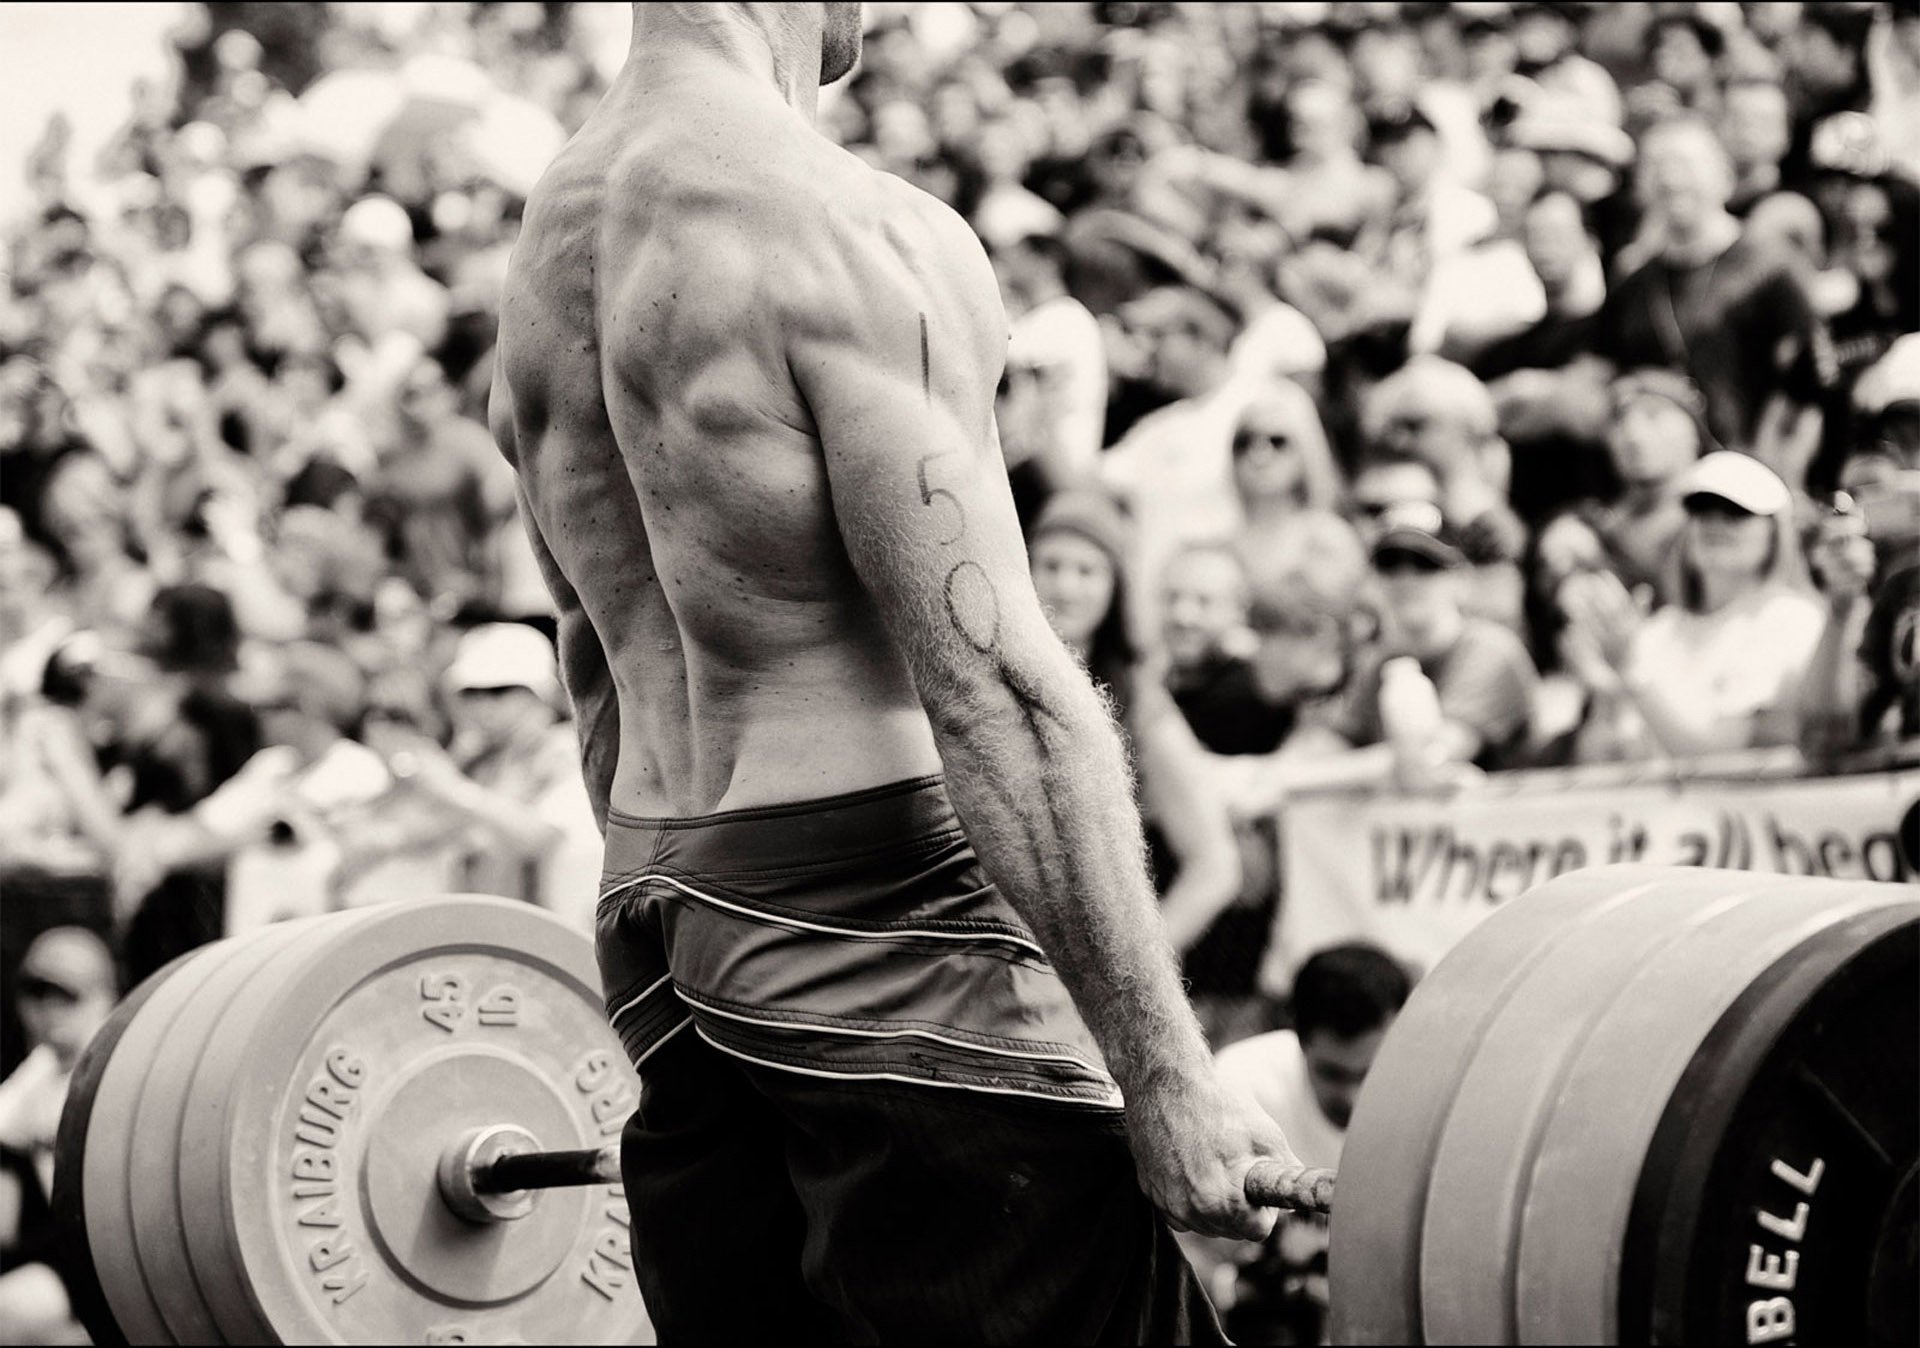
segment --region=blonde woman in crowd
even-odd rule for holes
[[[1275,380],[1265,385],[1240,414],[1231,442],[1234,486],[1246,520],[1237,547],[1249,569],[1266,573],[1298,570],[1311,558],[1332,554],[1336,559],[1349,560],[1356,571],[1365,563],[1359,538],[1339,513],[1345,491],[1317,410],[1308,395],[1291,381]]]
[[[1825,613],[1808,586],[1794,523],[1792,493],[1778,476],[1752,456],[1719,450],[1704,457],[1691,470],[1681,494],[1687,518],[1676,554],[1675,602],[1648,613],[1612,572],[1586,572],[1568,579],[1559,595],[1569,623],[1561,646],[1569,667],[1589,690],[1592,702],[1575,751],[1581,761],[1693,755],[1793,743],[1797,732],[1797,691],[1820,637]]]

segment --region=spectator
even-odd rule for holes
[[[1148,586],[1157,586],[1161,565],[1182,537],[1232,534],[1240,527],[1240,509],[1233,490],[1231,441],[1247,392],[1228,380],[1227,354],[1235,334],[1234,321],[1214,300],[1191,288],[1161,287],[1129,305],[1123,313],[1129,332],[1149,349],[1147,381],[1174,401],[1138,421],[1101,461],[1101,480],[1130,507],[1136,532],[1135,564]]]
[[[1435,262],[1467,249],[1490,233],[1497,223],[1493,205],[1480,193],[1441,176],[1441,142],[1433,121],[1416,102],[1383,110],[1369,123],[1369,141],[1394,185],[1395,203],[1386,221],[1386,236],[1376,245],[1384,272],[1418,296]]]
[[[328,879],[334,906],[353,907],[414,895],[451,891],[460,885],[463,856],[460,839],[449,835],[441,813],[430,798],[393,778],[388,771],[388,790],[341,813],[333,822],[341,842],[339,863]],[[452,734],[448,719],[436,699],[433,680],[420,670],[403,667],[378,673],[368,681],[366,699],[356,738],[387,764],[424,741],[443,746]]]
[[[1386,734],[1380,707],[1381,676],[1387,658],[1411,655],[1437,688],[1442,727],[1428,749],[1434,764],[1473,763],[1484,768],[1513,766],[1526,742],[1536,673],[1520,642],[1509,630],[1467,613],[1466,556],[1445,537],[1437,519],[1420,517],[1417,506],[1391,521],[1371,549],[1371,560],[1384,597],[1382,643],[1356,673],[1353,698],[1339,727],[1345,740],[1359,748],[1381,747]]]
[[[1292,152],[1286,158],[1288,207],[1275,217],[1297,239],[1318,235],[1337,241],[1351,242],[1366,223],[1388,208],[1394,187],[1383,171],[1362,162],[1358,149],[1365,124],[1344,90],[1328,82],[1309,79],[1291,85],[1284,98],[1287,140]]]
[[[1814,577],[1826,601],[1825,621],[1801,691],[1801,744],[1811,762],[1825,763],[1863,743],[1920,732],[1920,696],[1912,615],[1920,595],[1920,567],[1907,566],[1888,579],[1877,613],[1871,587],[1876,562],[1874,546],[1857,511],[1823,520],[1810,561]]]
[[[1676,600],[1648,615],[1611,573],[1588,572],[1570,579],[1560,590],[1568,624],[1561,648],[1569,666],[1586,684],[1594,701],[1577,750],[1582,761],[1666,754],[1679,757],[1794,742],[1799,730],[1792,701],[1813,657],[1825,616],[1806,586],[1793,519],[1793,497],[1779,477],[1749,456],[1721,450],[1701,458],[1685,480],[1682,499],[1688,518],[1676,556]]]
[[[71,1076],[83,1049],[111,1012],[116,998],[113,957],[95,932],[64,925],[40,933],[25,953],[11,989],[31,1047],[26,1057],[0,1085],[0,1337],[10,1344],[89,1342],[73,1316],[66,1252],[55,1228],[51,1209],[55,1139]]]
[[[1090,479],[1097,470],[1106,417],[1108,373],[1102,328],[1091,312],[1067,291],[1065,244],[1055,233],[1029,233],[994,248],[992,257],[1011,319],[1005,388],[999,410],[1001,439],[1023,527],[1029,527],[1049,496],[1061,488]]]
[[[1675,119],[1656,126],[1642,138],[1643,167],[1656,214],[1657,255],[1619,281],[1602,312],[1595,351],[1621,369],[1661,366],[1687,374],[1706,396],[1709,424],[1720,443],[1760,452],[1790,475],[1803,472],[1819,433],[1818,401],[1832,376],[1830,348],[1807,294],[1780,258],[1766,255],[1742,238],[1739,224],[1725,209],[1733,187],[1731,167],[1713,131],[1700,121]]]
[[[1441,480],[1434,468],[1420,459],[1377,457],[1365,461],[1354,478],[1348,501],[1349,514],[1364,545],[1371,549],[1399,508],[1410,503],[1421,503],[1439,512],[1443,498]]]
[[[1898,3],[1877,17],[1867,41],[1865,56],[1871,94],[1869,110],[1889,162],[1908,182],[1920,183],[1920,119],[1920,12],[1908,3]]]
[[[129,713],[116,744],[116,756],[131,776],[128,844],[118,852],[114,881],[115,905],[124,927],[122,941],[129,987],[176,956],[218,938],[223,932],[226,885],[225,868],[188,860],[176,869],[165,865],[159,850],[145,845],[147,831],[170,831],[174,816],[184,815],[234,776],[264,745],[260,714],[237,694],[231,681],[239,665],[240,635],[230,602],[217,590],[191,585],[165,588],[158,597],[146,644],[158,674]]]
[[[1494,156],[1486,187],[1495,218],[1491,228],[1468,246],[1434,260],[1408,333],[1408,349],[1414,353],[1436,353],[1459,359],[1539,322],[1544,312],[1546,295],[1522,243],[1525,211],[1544,181],[1538,156],[1529,150],[1507,147]]]
[[[1521,620],[1523,587],[1517,567],[1526,543],[1526,529],[1505,501],[1511,474],[1511,454],[1498,433],[1498,413],[1486,388],[1465,367],[1430,356],[1415,358],[1371,390],[1362,407],[1362,433],[1370,456],[1418,460],[1429,468],[1440,483],[1442,516],[1474,570],[1473,607],[1517,630]]]
[[[1830,319],[1838,375],[1828,413],[1832,421],[1819,486],[1828,484],[1855,436],[1848,403],[1862,373],[1885,355],[1902,335],[1920,330],[1920,244],[1920,187],[1892,176],[1849,183],[1840,199],[1840,212],[1833,224],[1832,259],[1838,271],[1851,282],[1854,298]]]
[[[1547,188],[1527,208],[1522,236],[1528,260],[1544,294],[1544,316],[1517,334],[1482,348],[1469,362],[1474,373],[1486,382],[1497,409],[1499,432],[1511,448],[1512,464],[1511,504],[1523,519],[1536,523],[1579,496],[1604,493],[1610,481],[1603,462],[1596,462],[1594,384],[1582,366],[1592,349],[1605,292],[1604,274],[1596,243],[1586,229],[1579,203],[1567,192]]]
[[[1543,89],[1564,96],[1596,123],[1618,127],[1624,114],[1619,88],[1603,66],[1579,53],[1580,32],[1575,12],[1564,4],[1526,3],[1514,6],[1512,30],[1516,58],[1514,70]]]
[[[118,637],[136,631],[156,600],[155,578],[136,562],[129,549],[131,531],[122,487],[100,455],[84,450],[64,455],[46,479],[39,517],[64,565],[58,584],[63,605],[82,625]]]
[[[1681,11],[1670,11],[1659,14],[1645,32],[1646,61],[1656,82],[1677,97],[1679,107],[1702,114],[1717,113],[1720,88],[1716,64],[1724,52],[1725,40],[1720,30],[1698,14]]]
[[[0,701],[36,694],[47,662],[59,644],[74,632],[73,620],[63,611],[53,587],[57,570],[48,552],[26,539],[17,515],[0,507]]]
[[[1612,382],[1607,444],[1622,491],[1610,504],[1591,499],[1550,525],[1540,538],[1538,583],[1550,595],[1567,576],[1595,568],[1610,571],[1631,591],[1643,589],[1666,602],[1675,597],[1666,591],[1674,578],[1673,556],[1688,518],[1682,500],[1693,464],[1705,453],[1717,448],[1705,426],[1703,398],[1684,376],[1657,369],[1626,373]]]
[[[335,822],[344,809],[377,798],[390,782],[375,754],[344,735],[360,719],[363,679],[345,653],[315,643],[299,642],[277,647],[242,678],[260,718],[267,745],[188,814],[152,834],[147,845],[151,865],[175,869],[187,865],[221,867],[227,883],[222,930],[233,936],[270,922],[327,911],[331,906],[330,875],[350,845]]]
[[[353,203],[340,217],[335,242],[335,295],[350,330],[378,360],[403,348],[393,344],[395,338],[408,337],[418,351],[432,351],[445,335],[449,303],[445,287],[422,272],[414,260],[414,228],[404,209],[390,198],[372,194]]]
[[[1250,655],[1255,640],[1248,626],[1250,594],[1246,569],[1237,550],[1223,542],[1188,542],[1170,558],[1164,572],[1162,643],[1166,658],[1165,685],[1190,728],[1204,748],[1218,754],[1265,753],[1277,749],[1292,726],[1291,709],[1263,696]]]
[[[464,852],[460,888],[517,897],[549,908],[580,929],[590,929],[600,861],[599,831],[579,768],[578,751],[571,729],[560,721],[552,705],[559,694],[557,660],[551,643],[541,633],[519,624],[487,624],[463,635],[445,680],[455,702],[455,743],[446,751],[424,734],[410,737],[386,759],[394,778],[438,810],[440,831],[458,833]]]
[[[1089,489],[1056,496],[1036,524],[1029,545],[1033,582],[1054,631],[1113,699],[1121,726],[1132,746],[1139,776],[1137,784],[1168,936],[1178,951],[1193,945],[1237,894],[1241,881],[1238,853],[1226,809],[1203,775],[1201,750],[1158,680],[1143,675],[1130,633],[1126,590],[1127,522],[1109,497]]]
[[[1165,570],[1165,687],[1200,745],[1213,754],[1266,754],[1278,749],[1292,732],[1301,705],[1324,689],[1307,687],[1313,675],[1302,669],[1300,678],[1276,683],[1250,656],[1259,647],[1249,625],[1249,582],[1239,556],[1227,543],[1189,543],[1173,556]],[[1279,896],[1279,822],[1271,817],[1234,821],[1233,832],[1238,847],[1240,883],[1236,894],[1183,953],[1183,976],[1210,1043],[1217,1046],[1256,1031],[1259,1011],[1255,988]],[[1307,643],[1290,641],[1283,644],[1288,657],[1299,657]]]
[[[451,618],[464,603],[497,601],[497,537],[504,526],[519,527],[514,518],[513,479],[485,427],[458,414],[456,394],[438,363],[424,356],[415,362],[399,394],[398,439],[387,448],[367,485],[368,517],[385,535],[389,554],[419,593],[435,604],[442,618]]]
[[[1354,943],[1320,950],[1303,963],[1294,978],[1291,1002],[1292,1026],[1228,1045],[1217,1057],[1222,1078],[1246,1088],[1286,1134],[1303,1164],[1337,1168],[1354,1105],[1387,1033],[1411,992],[1411,978],[1389,955],[1370,944]],[[1325,1342],[1329,1306],[1327,1272],[1329,1229],[1326,1215],[1289,1213],[1260,1247],[1235,1250],[1239,1267],[1223,1318],[1228,1333],[1240,1343],[1311,1344]]]
[[[1277,808],[1291,793],[1332,788],[1380,788],[1392,784],[1421,791],[1445,788],[1480,770],[1518,765],[1527,749],[1538,674],[1518,637],[1500,625],[1468,612],[1467,558],[1445,534],[1437,508],[1417,503],[1398,507],[1385,518],[1371,550],[1374,583],[1380,598],[1380,631],[1354,658],[1343,701],[1325,723],[1301,727],[1280,751],[1229,775],[1223,788],[1233,811],[1250,816]],[[1382,704],[1389,663],[1409,659],[1429,684],[1432,724],[1390,727]]]
[[[1792,125],[1788,95],[1776,80],[1749,78],[1730,83],[1725,91],[1719,133],[1735,175],[1727,208],[1737,218],[1746,218],[1755,203],[1783,187],[1782,164],[1791,145]]]
[[[1827,4],[1805,5],[1784,45],[1785,81],[1794,98],[1795,145],[1789,156],[1790,169],[1802,171],[1809,161],[1813,133],[1822,121],[1838,113],[1864,111],[1870,98],[1864,47],[1875,17],[1872,7]]]
[[[1332,566],[1345,562],[1356,572],[1363,567],[1362,552],[1351,529],[1337,514],[1344,490],[1314,404],[1296,384],[1276,381],[1252,395],[1237,419],[1231,442],[1233,482],[1245,523],[1237,545],[1250,565],[1273,571],[1297,570],[1308,556],[1318,556]]]
[[[1542,91],[1519,104],[1506,136],[1509,144],[1539,156],[1544,189],[1566,192],[1580,204],[1609,267],[1640,226],[1639,208],[1623,177],[1635,160],[1635,143],[1615,122],[1594,120],[1578,100]]]
[[[94,667],[102,654],[101,642],[92,633],[79,633],[64,640],[47,659],[37,697],[21,699],[5,718],[7,770],[0,784],[0,864],[15,902],[34,881],[29,873],[51,884],[65,876],[77,881],[99,880],[121,842],[121,813],[105,783],[89,733],[87,705],[92,693]]]
[[[1806,197],[1794,192],[1780,191],[1769,194],[1753,204],[1746,217],[1745,234],[1756,250],[1781,259],[1807,292],[1817,312],[1823,314],[1821,280],[1827,259],[1826,226],[1817,206]]]

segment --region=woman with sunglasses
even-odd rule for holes
[[[1338,513],[1344,487],[1316,408],[1301,387],[1289,381],[1273,381],[1242,411],[1231,441],[1233,482],[1246,521],[1236,549],[1249,569],[1268,574],[1300,569],[1319,557],[1348,562],[1356,572],[1364,567],[1364,552],[1357,533]]]
[[[1612,572],[1593,571],[1571,577],[1561,588],[1560,601],[1568,619],[1562,654],[1591,694],[1588,715],[1575,746],[1579,761],[1670,756],[1680,758],[1793,742],[1797,733],[1797,692],[1821,634],[1824,614],[1808,587],[1793,518],[1793,495],[1777,475],[1750,455],[1718,450],[1702,458],[1689,473],[1681,496],[1687,519],[1675,555],[1674,602],[1649,613]]]

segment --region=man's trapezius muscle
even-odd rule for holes
[[[1046,949],[1127,1099],[1127,1123],[1143,1185],[1176,1225],[1258,1237],[1273,1219],[1248,1205],[1240,1185],[1256,1156],[1291,1156],[1253,1108],[1222,1093],[1157,922],[1124,750],[1104,703],[1045,621],[1028,574],[992,412],[1008,331],[988,262],[969,228],[945,206],[833,145],[811,125],[817,84],[850,22],[857,51],[859,5],[636,6],[634,53],[605,99],[529,198],[503,301],[491,422],[519,477],[526,515],[559,610],[561,656],[597,807],[646,816],[687,816],[824,797],[940,771],[980,863]]]

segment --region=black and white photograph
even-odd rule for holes
[[[1920,0],[608,3],[531,0],[27,2],[0,7],[0,1344],[1836,1344],[1920,1343]]]

